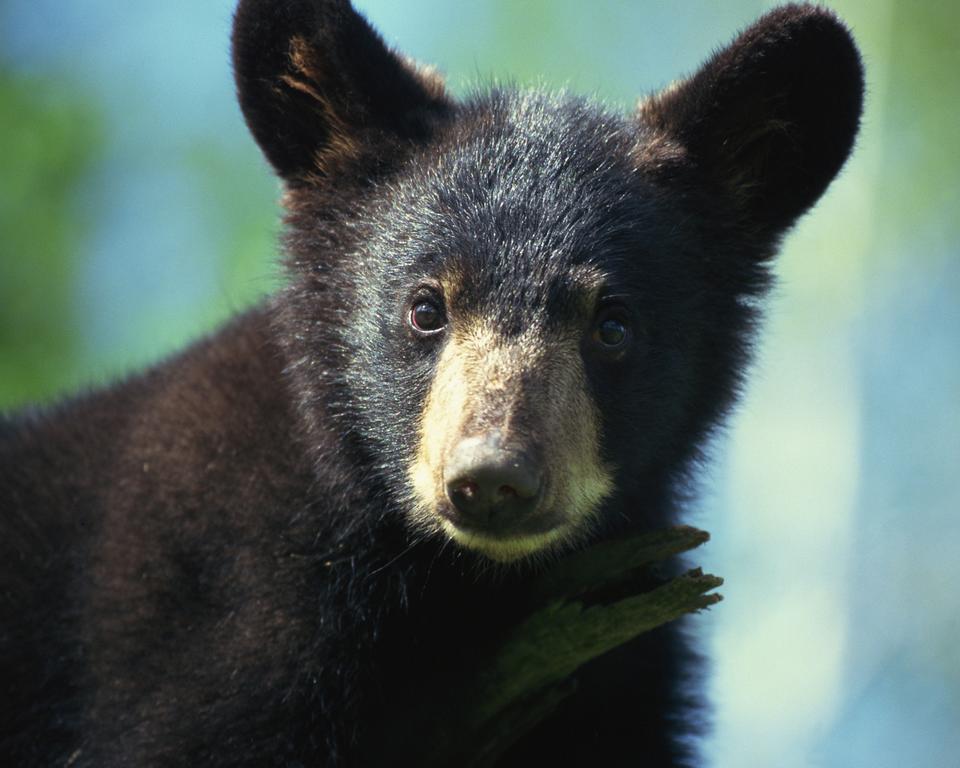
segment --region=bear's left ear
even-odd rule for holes
[[[441,80],[394,54],[347,0],[240,0],[234,19],[232,42],[234,70],[240,104],[251,132],[277,173],[290,185],[315,182],[345,173],[358,161],[367,161],[364,174],[389,162],[391,154],[427,139],[451,108]]]
[[[707,174],[710,187],[731,198],[739,214],[768,232],[781,232],[817,200],[848,158],[858,130],[863,100],[863,72],[859,54],[847,28],[828,10],[808,5],[787,5],[764,16],[706,62],[691,78],[640,104],[640,119],[648,129],[679,144],[691,163]]]

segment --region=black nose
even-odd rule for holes
[[[467,438],[457,445],[448,460],[444,473],[447,494],[462,522],[472,527],[490,530],[506,530],[516,525],[535,510],[541,497],[542,474],[537,464],[526,452],[501,448],[499,434]]]

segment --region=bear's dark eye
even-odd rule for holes
[[[445,326],[446,319],[442,310],[431,300],[419,300],[411,307],[408,317],[409,325],[418,333],[424,335],[432,335],[442,331]]]
[[[610,354],[616,354],[624,351],[630,340],[631,332],[628,318],[625,309],[618,307],[611,307],[601,311],[595,323],[592,338],[595,344],[604,352]]]
[[[615,319],[607,319],[600,324],[597,330],[597,338],[603,345],[612,347],[618,346],[625,340],[627,333],[626,327],[619,321]]]

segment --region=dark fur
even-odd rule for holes
[[[454,262],[466,277],[463,301],[498,319],[504,334],[571,312],[563,278],[577,263],[597,266],[629,301],[639,333],[631,355],[616,366],[585,359],[592,392],[602,414],[603,454],[618,467],[615,494],[604,506],[596,537],[673,521],[674,497],[692,458],[730,404],[747,358],[757,302],[768,284],[767,264],[785,229],[819,197],[851,151],[861,109],[862,73],[850,36],[828,11],[792,5],[765,16],[683,85],[647,102],[628,119],[571,96],[495,91],[455,104],[436,81],[395,58],[345,1],[243,0],[235,18],[234,57],[240,100],[252,131],[286,185],[289,286],[269,302],[143,375],[43,412],[24,412],[0,424],[0,758],[3,765],[396,765],[377,742],[382,722],[431,703],[416,699],[517,619],[510,584],[530,571],[522,565],[491,575],[480,557],[410,529],[404,518],[405,478],[436,353],[414,342],[403,324],[404,306],[419,280]],[[675,765],[685,761],[678,739],[697,719],[682,688],[690,657],[676,628],[646,636],[581,671],[579,691],[555,716],[515,747],[503,764]]]

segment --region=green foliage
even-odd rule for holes
[[[96,158],[101,141],[100,123],[96,112],[78,94],[36,78],[22,78],[0,69],[0,147],[4,147],[0,164],[0,208],[0,409],[31,399],[47,397],[75,375],[78,358],[77,320],[73,295],[75,273],[74,242],[85,231],[75,197],[81,180]]]
[[[935,1],[915,4],[900,2],[893,4],[892,28],[896,31],[889,39],[886,92],[878,95],[886,101],[885,142],[888,149],[884,158],[887,181],[879,190],[879,202],[885,214],[880,226],[888,231],[884,235],[904,241],[903,255],[910,259],[928,257],[930,251],[956,253],[956,239],[960,232],[960,219],[955,215],[960,206],[960,89],[957,78],[960,44],[957,30],[960,8],[955,2]],[[928,237],[933,239],[919,254],[907,249]]]
[[[279,285],[281,278],[276,260],[279,223],[282,212],[277,204],[281,191],[280,183],[266,171],[266,163],[258,158],[256,163],[245,162],[246,157],[239,157],[237,151],[209,142],[201,142],[188,147],[183,160],[190,179],[207,203],[204,214],[216,236],[217,253],[206,256],[217,259],[219,280],[220,300],[212,308],[208,308],[204,319],[211,325],[222,320]]]

